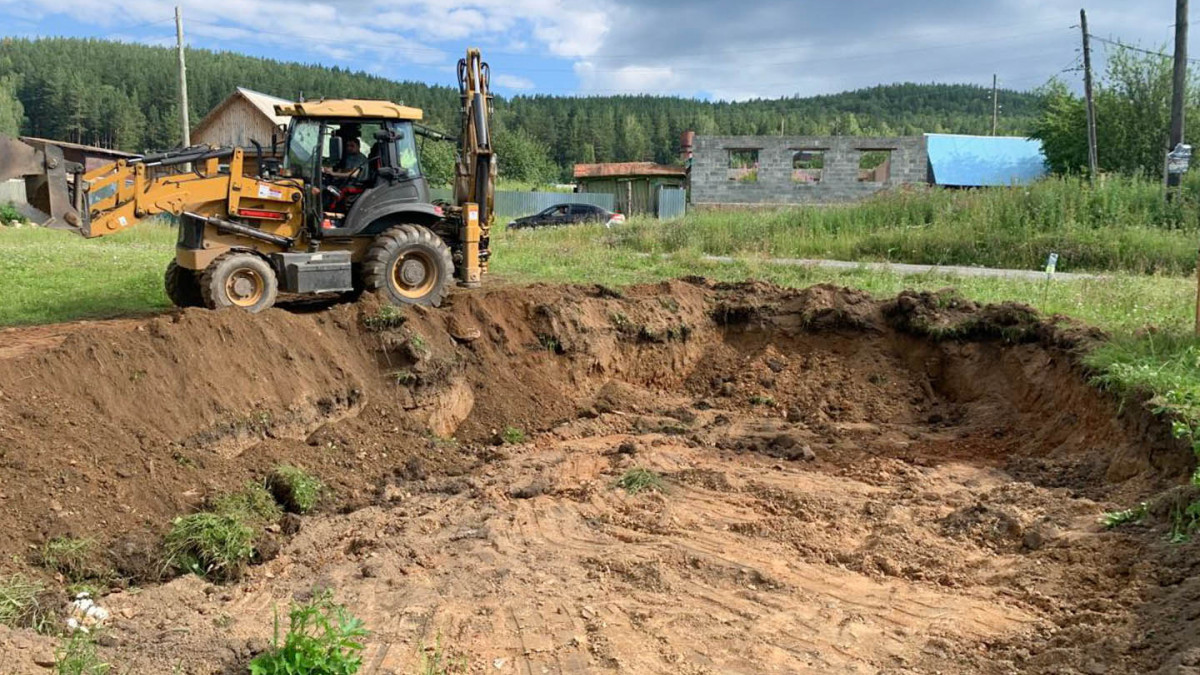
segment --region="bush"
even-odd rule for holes
[[[267,480],[267,485],[276,500],[287,512],[302,514],[311,511],[316,505],[324,490],[324,485],[315,477],[300,468],[287,465],[277,466]]]
[[[289,629],[281,645],[280,641],[278,616],[276,617],[273,645],[271,649],[253,659],[249,667],[251,675],[354,675],[361,666],[362,639],[369,634],[361,621],[348,613],[344,606],[334,603],[329,592],[325,592],[310,602],[293,608],[289,614]]]

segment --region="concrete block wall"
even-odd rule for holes
[[[860,199],[879,191],[905,184],[927,182],[929,170],[924,137],[846,137],[697,136],[691,171],[691,199],[693,204],[815,204],[848,202]],[[800,150],[824,150],[824,167],[821,183],[793,182],[793,155]],[[888,179],[883,183],[859,182],[859,162],[863,152],[890,150],[891,164]],[[756,182],[741,182],[730,178],[730,150],[758,150],[759,167]]]

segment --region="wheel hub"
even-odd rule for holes
[[[404,261],[401,266],[399,275],[402,282],[409,287],[415,287],[419,286],[424,282],[427,272],[425,266],[420,260],[410,259]]]
[[[263,280],[254,270],[245,268],[234,271],[227,280],[225,286],[226,294],[230,301],[237,306],[248,307],[253,305],[263,296],[265,284]]]

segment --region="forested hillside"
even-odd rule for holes
[[[502,168],[512,179],[551,180],[566,174],[574,162],[648,160],[671,162],[678,156],[680,133],[691,128],[701,134],[913,134],[927,132],[987,133],[991,123],[990,90],[968,85],[897,84],[826,96],[738,102],[715,102],[660,96],[573,97],[523,96],[496,100],[497,143],[505,153]],[[5,38],[0,44],[0,132],[20,119],[21,133],[137,151],[172,147],[179,142],[175,54],[168,48],[93,40],[53,38],[34,40]],[[190,120],[195,123],[238,85],[286,98],[347,97],[386,98],[425,109],[429,125],[451,131],[457,123],[457,90],[452,81],[442,85],[394,81],[344,68],[281,62],[231,53],[194,49],[188,51]],[[1002,133],[1027,133],[1037,115],[1038,99],[1034,94],[1002,91]]]

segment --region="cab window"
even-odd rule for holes
[[[393,130],[396,134],[395,147],[397,160],[400,168],[407,170],[409,177],[415,177],[421,174],[419,165],[417,148],[414,136],[414,131],[410,122],[401,122],[394,125]]]

